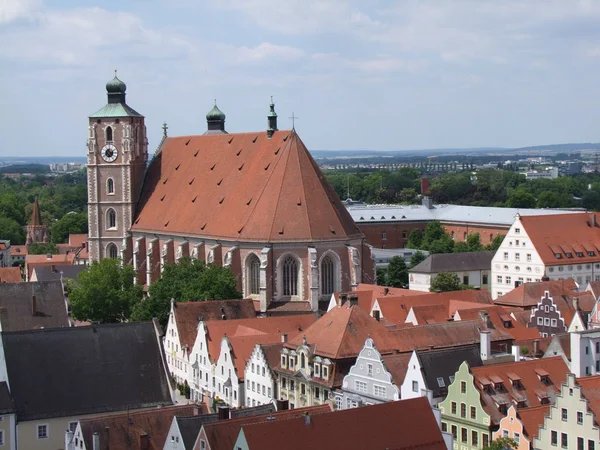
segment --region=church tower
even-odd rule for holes
[[[125,263],[130,263],[132,248],[128,241],[129,231],[136,213],[136,207],[142,186],[148,157],[146,130],[144,117],[127,105],[125,100],[126,84],[117,78],[115,70],[115,77],[106,84],[107,96],[107,105],[89,117],[87,174],[88,182],[89,257],[91,262],[107,257],[124,259]]]
[[[28,246],[34,243],[40,243],[44,244],[48,243],[48,231],[47,226],[42,224],[41,215],[39,207],[39,203],[37,199],[34,201],[31,218],[27,226],[27,230],[26,245]]]

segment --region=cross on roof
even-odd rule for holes
[[[162,127],[163,133],[166,138],[167,134],[168,127],[166,122],[164,122]]]
[[[288,118],[292,120],[292,129],[295,129],[295,120],[300,118],[296,116],[295,116],[294,112],[292,112],[292,116]]]

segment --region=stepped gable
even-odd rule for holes
[[[538,305],[542,297],[544,297],[545,291],[549,291],[549,296],[555,299],[564,296],[577,296],[584,293],[576,293],[577,286],[572,278],[567,279],[553,280],[537,282],[525,283],[517,287],[493,301],[497,304],[527,308]]]
[[[579,378],[577,380],[577,384],[581,387],[581,391],[583,395],[588,401],[588,406],[595,416],[597,421],[600,416],[600,374],[595,376],[591,376]]]
[[[163,144],[161,150],[149,167],[141,196],[139,212],[132,227],[133,231],[169,233],[179,235],[250,242],[307,242],[345,240],[362,236],[346,209],[297,134],[293,131],[277,131],[270,140],[264,132],[228,134],[212,134],[167,138]]]
[[[531,241],[545,265],[556,265],[590,263],[596,263],[600,254],[600,213],[589,213],[587,214],[560,214],[545,216],[524,216],[519,218]]]
[[[365,340],[369,337],[374,341],[379,351],[383,353],[394,349],[398,344],[385,326],[376,320],[357,305],[352,305],[348,302],[344,305],[334,307],[309,327],[303,333],[299,333],[288,342],[285,346],[289,348],[295,348],[303,343],[305,338],[308,345],[312,347],[316,354],[334,359],[355,358],[364,347]]]
[[[517,411],[517,415],[523,425],[525,433],[531,442],[538,435],[538,431],[540,426],[544,425],[545,417],[550,414],[550,404],[541,405],[542,406],[524,408]]]

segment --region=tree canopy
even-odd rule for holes
[[[170,308],[170,302],[173,298],[176,302],[199,301],[210,299],[235,299],[242,298],[242,293],[237,290],[235,277],[229,269],[189,258],[184,258],[176,262],[165,265],[161,278],[152,284],[149,289],[149,296],[135,306],[132,316],[132,320],[149,320],[156,317],[162,324],[166,324]]]
[[[34,255],[39,255],[58,254],[59,251],[56,245],[52,243],[47,244],[37,243],[32,243],[28,248],[28,253]]]
[[[430,292],[443,292],[456,291],[472,287],[470,286],[463,285],[459,277],[455,273],[451,272],[441,272],[431,280],[430,287]]]
[[[403,258],[399,256],[395,256],[390,259],[387,269],[386,285],[392,287],[404,287],[408,285],[408,268]]]
[[[518,446],[515,440],[511,438],[507,437],[501,437],[492,441],[489,446],[485,447],[484,450],[505,450],[516,449]]]
[[[68,213],[53,223],[50,229],[51,242],[56,243],[61,243],[68,242],[69,234],[80,234],[88,232],[88,218],[86,213]]]
[[[107,258],[91,264],[88,269],[80,273],[77,279],[69,284],[70,293],[69,297],[73,316],[76,320],[104,323],[122,322],[128,320],[135,305],[139,303],[143,294],[141,286],[133,282],[135,273],[133,267],[129,265],[122,267],[119,260]]]

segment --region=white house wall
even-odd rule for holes
[[[220,354],[215,366],[214,375],[216,386],[213,390],[214,395],[224,401],[230,406],[235,408],[243,405],[243,396],[244,392],[243,385],[240,385],[240,379],[238,378],[233,360],[233,354],[229,339],[225,337],[221,340]],[[226,386],[227,379],[231,381],[231,386]]]
[[[248,407],[262,405],[271,403],[275,397],[275,380],[272,373],[263,351],[260,345],[256,345],[245,367],[245,406]]]
[[[416,351],[413,351],[408,364],[408,369],[406,373],[405,379],[400,388],[401,399],[408,399],[422,396],[422,390],[427,389],[427,387],[422,372],[422,368],[418,357]],[[413,382],[416,385],[413,387]]]

